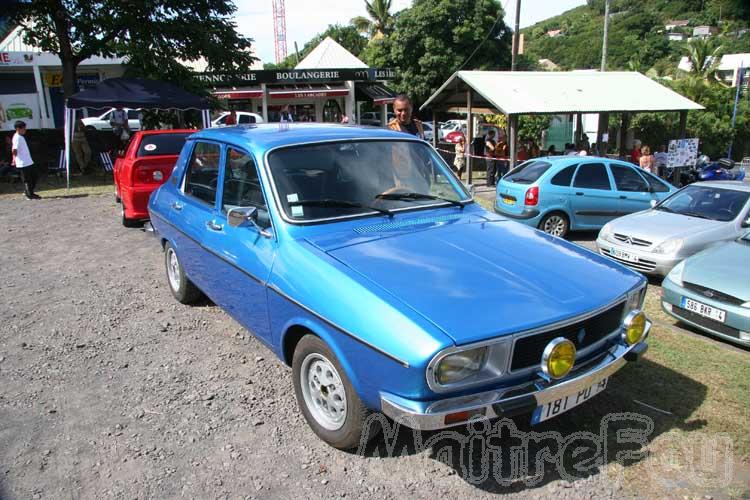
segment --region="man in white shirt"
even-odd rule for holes
[[[24,136],[26,132],[26,124],[20,120],[15,122],[14,126],[16,131],[12,139],[12,152],[14,165],[18,169],[25,187],[25,197],[29,200],[41,198],[33,192],[36,186],[37,178],[36,166],[33,163],[27,143]]]

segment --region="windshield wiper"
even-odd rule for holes
[[[308,200],[302,200],[292,201],[287,204],[290,206],[311,206],[329,208],[363,208],[381,213],[390,217],[393,217],[393,212],[387,209],[366,205],[356,202],[346,200],[330,199],[310,199]]]
[[[710,217],[700,214],[693,212],[683,212],[680,214],[687,216],[689,216],[704,219],[711,219]]]
[[[398,193],[383,193],[376,196],[376,199],[407,201],[428,200],[437,200],[449,203],[454,206],[463,207],[471,201],[469,200],[465,201],[453,200],[438,196],[428,194],[412,192],[400,192]]]

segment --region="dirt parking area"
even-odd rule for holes
[[[606,448],[601,463],[572,479],[554,460],[545,460],[537,443],[520,461],[531,466],[516,472],[511,440],[517,437],[509,426],[494,445],[472,447],[472,441],[486,443],[487,429],[457,429],[453,435],[421,435],[401,428],[394,439],[383,433],[359,453],[337,451],[323,444],[308,428],[296,407],[289,368],[210,301],[191,308],[177,303],[167,289],[161,250],[148,234],[119,225],[119,209],[110,195],[26,201],[13,196],[0,201],[0,498],[375,498],[481,498],[515,494],[530,498],[616,498],[647,495],[730,497],[748,495],[747,466],[741,457],[734,460],[731,478],[722,477],[722,462],[693,474],[704,482],[692,482],[678,462],[659,468],[659,475],[650,475],[649,449],[658,459],[671,444],[683,445],[692,428],[701,428],[693,413],[707,397],[704,384],[694,381],[691,394],[678,395],[685,410],[663,409],[673,417],[646,410],[644,414],[657,423],[642,441],[616,445],[616,425],[599,432],[610,410],[636,411],[635,399],[650,400],[642,387],[644,369],[667,384],[686,377],[649,360],[637,367],[627,367],[611,381],[612,387],[593,402],[539,427],[540,431],[556,432],[569,443],[573,432],[590,432],[581,437]],[[575,461],[580,445],[591,452],[592,446],[571,444],[559,452],[560,462]],[[517,420],[518,431],[530,431],[525,418]],[[616,459],[614,451],[633,452],[630,458]]]

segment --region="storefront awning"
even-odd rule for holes
[[[221,99],[237,100],[238,99],[249,99],[262,98],[264,92],[259,88],[257,89],[234,90],[222,91],[216,91],[213,93],[216,98]]]
[[[395,92],[384,85],[377,83],[355,83],[355,95],[357,101],[373,101],[374,104],[389,104],[393,102],[396,96]]]
[[[331,87],[327,85],[295,85],[273,88],[269,88],[269,96],[275,99],[329,97],[347,96],[349,93],[349,89],[344,87]]]

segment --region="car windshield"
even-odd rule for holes
[[[187,137],[191,134],[189,133],[175,133],[173,134],[163,134],[145,135],[142,140],[137,155],[139,157],[165,155],[179,155]]]
[[[426,143],[411,141],[360,141],[356,142],[338,142],[288,147],[274,151],[269,156],[268,162],[281,206],[289,219],[296,222],[308,222],[373,213],[390,213],[394,210],[418,208],[426,205],[445,204],[462,205],[471,201],[470,196],[436,153]]]
[[[550,168],[551,164],[544,161],[532,161],[523,163],[504,177],[503,180],[516,183],[525,184],[531,184],[537,180]]]
[[[690,185],[667,199],[656,207],[656,209],[688,216],[726,222],[735,219],[747,202],[750,196],[748,192],[706,186]]]

